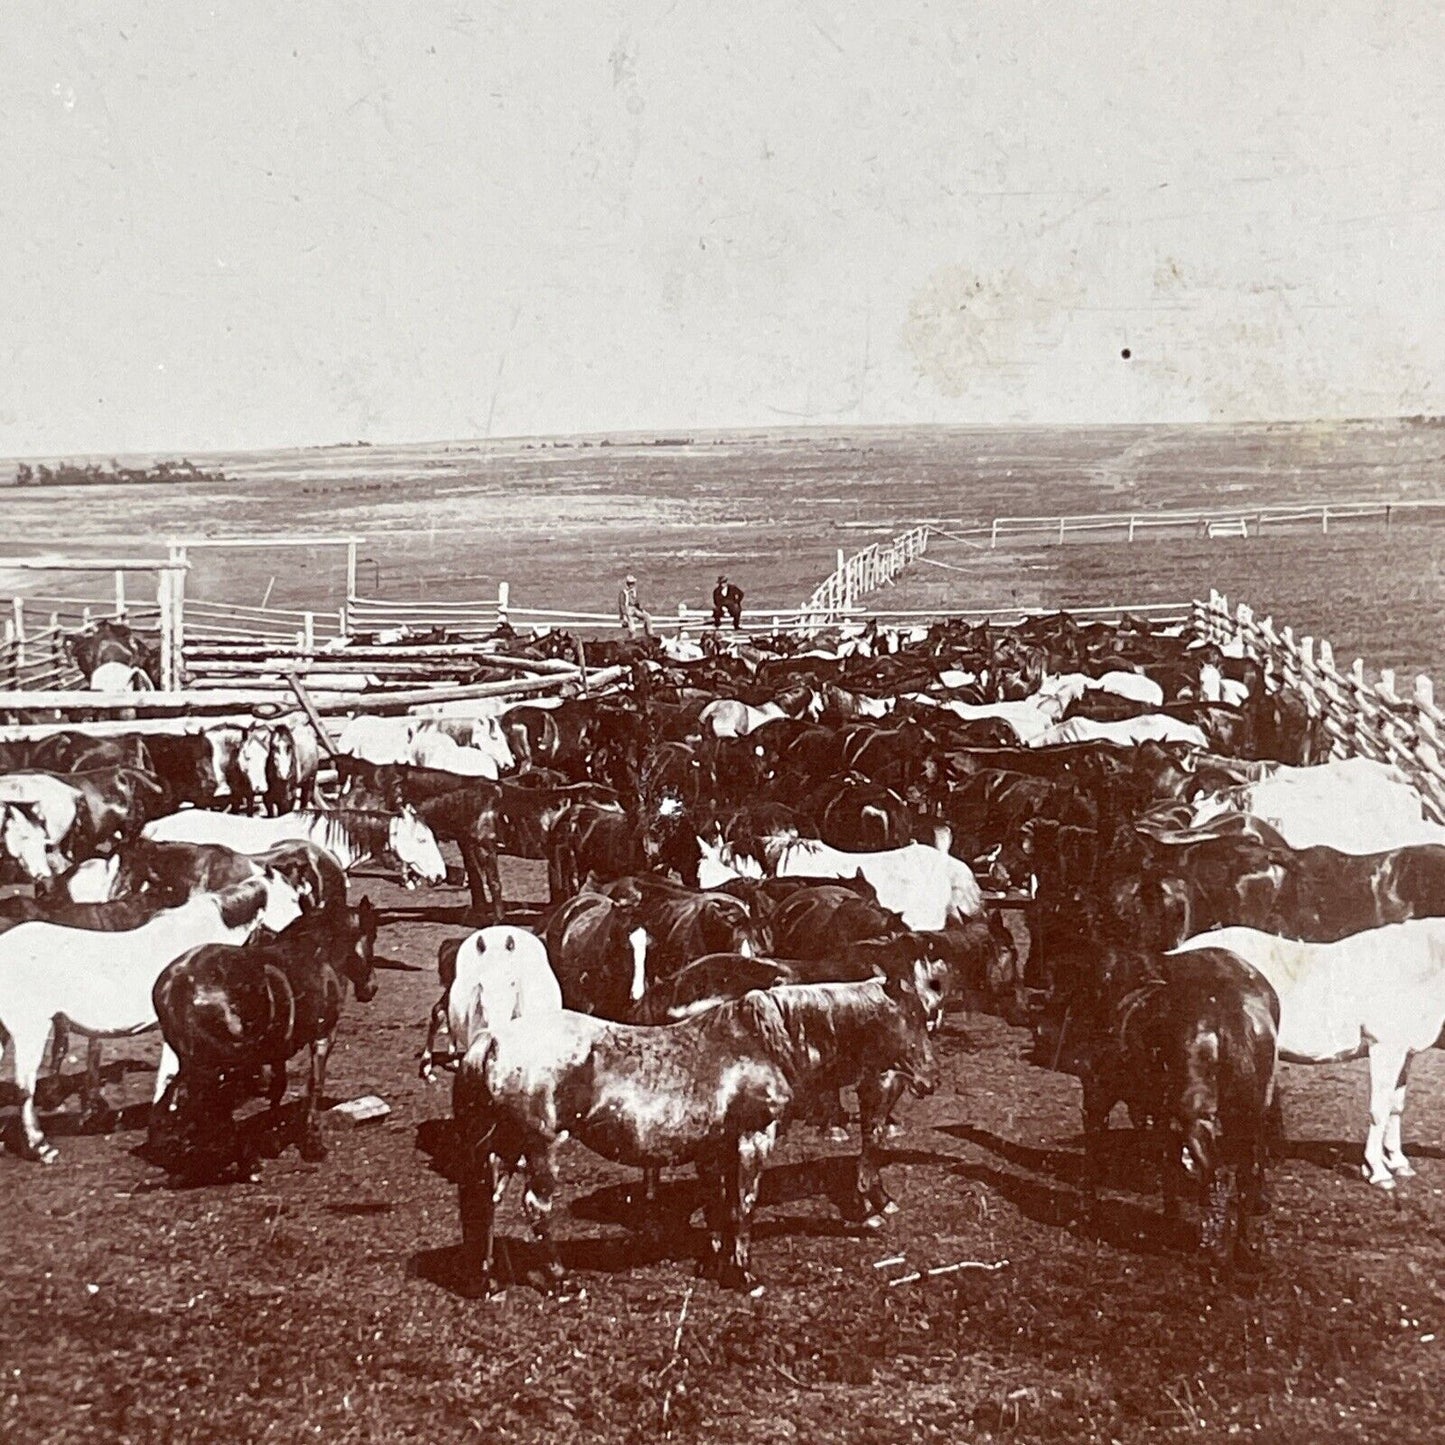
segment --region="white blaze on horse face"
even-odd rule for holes
[[[660,818],[671,818],[679,816],[683,811],[683,802],[677,795],[669,793],[660,800],[657,811]]]
[[[639,926],[628,935],[628,941],[631,947],[633,960],[631,981],[629,988],[629,998],[634,1003],[640,1002],[645,992],[646,984],[646,956],[649,939],[645,927]]]

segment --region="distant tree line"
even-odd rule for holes
[[[17,465],[14,480],[17,486],[90,485],[188,482],[192,481],[223,482],[227,480],[225,473],[200,469],[187,458],[177,461],[159,461],[148,467],[123,467],[113,458],[106,467],[95,463],[77,464],[63,461],[54,465],[21,463]]]

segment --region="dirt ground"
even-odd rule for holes
[[[566,1152],[557,1228],[576,1294],[561,1300],[540,1292],[515,1191],[503,1208],[502,1229],[517,1282],[498,1300],[468,1300],[457,1283],[455,1190],[444,1176],[449,1091],[416,1077],[438,941],[462,931],[460,888],[408,894],[378,876],[359,884],[386,908],[380,951],[422,971],[386,973],[372,1005],[348,1004],[327,1084],[331,1100],[377,1092],[393,1107],[387,1120],[347,1128],[329,1119],[330,1158],[312,1166],[290,1149],[265,1161],[261,1183],[178,1188],[140,1158],[155,1039],[107,1050],[110,1095],[123,1111],[114,1133],[76,1136],[52,1115],[61,1161],[51,1169],[0,1155],[0,1439],[19,1441],[624,1441],[663,1438],[724,1441],[1083,1440],[1252,1437],[1260,1440],[1438,1439],[1445,1433],[1445,1302],[1438,1267],[1445,1227],[1445,1112],[1440,1055],[1422,1056],[1413,1075],[1405,1137],[1421,1172],[1392,1198],[1368,1189],[1355,1170],[1366,1117],[1362,1064],[1284,1069],[1290,1146],[1274,1171],[1267,1265],[1259,1275],[1213,1282],[1161,1221],[1152,1173],[1119,1116],[1102,1211],[1091,1225],[1078,1208],[1079,1104],[1075,1081],[1023,1063],[1024,1034],[985,1017],[952,1016],[940,1038],[938,1093],[905,1103],[886,1178],[902,1209],[879,1235],[844,1225],[836,1203],[849,1186],[849,1149],[795,1126],[767,1173],[753,1256],[764,1294],[743,1299],[694,1278],[699,1229],[645,1258],[627,1232],[629,1175],[575,1148]],[[888,1287],[904,1271],[964,1260],[1007,1265]],[[539,900],[546,883],[532,864],[506,869],[513,898]],[[677,1175],[679,1216],[690,1191]]]
[[[1213,1283],[1161,1225],[1153,1175],[1124,1127],[1097,1222],[1080,1217],[1078,1085],[1023,1062],[1025,1035],[986,1018],[952,1017],[941,1038],[939,1092],[905,1105],[886,1180],[903,1209],[879,1235],[860,1236],[839,1218],[851,1166],[847,1149],[795,1128],[768,1170],[753,1256],[765,1294],[741,1300],[693,1278],[699,1233],[643,1259],[626,1232],[628,1175],[575,1148],[566,1156],[557,1229],[579,1293],[563,1301],[539,1293],[515,1194],[502,1213],[518,1283],[497,1301],[471,1301],[456,1287],[456,1191],[443,1175],[449,1093],[416,1078],[440,939],[462,932],[460,888],[410,894],[374,876],[361,882],[387,910],[381,949],[422,971],[386,973],[372,1005],[348,1005],[327,1085],[332,1100],[377,1092],[393,1107],[385,1122],[329,1129],[331,1158],[309,1166],[291,1149],[267,1161],[260,1184],[176,1188],[140,1157],[156,1042],[109,1049],[112,1099],[125,1107],[115,1133],[75,1136],[54,1116],[62,1162],[49,1170],[0,1153],[0,1441],[633,1441],[1033,1440],[1445,1438],[1445,1309],[1438,1274],[1445,1214],[1445,1104],[1439,1053],[1417,1060],[1405,1126],[1420,1176],[1389,1197],[1358,1179],[1366,1093],[1363,1064],[1284,1069],[1289,1148],[1275,1170],[1267,1268],[1258,1276]],[[725,439],[679,447],[567,445],[345,449],[224,460],[238,484],[223,496],[190,488],[66,488],[3,497],[13,547],[158,547],[167,533],[359,530],[377,560],[361,579],[396,597],[480,595],[504,577],[527,604],[610,609],[619,565],[635,565],[655,608],[702,602],[717,570],[732,570],[756,605],[794,606],[847,550],[922,518],[1245,500],[1431,493],[1442,471],[1439,429],[1389,426],[876,434],[871,437]],[[1423,527],[1287,540],[930,553],[954,568],[917,566],[878,605],[957,607],[1179,600],[1216,586],[1378,665],[1439,667],[1443,531]],[[340,593],[334,553],[247,553],[230,567],[208,560],[189,581],[194,595],[260,602],[319,606]],[[965,1260],[1008,1265],[888,1287],[899,1272]],[[514,900],[542,898],[539,870],[520,865],[504,872]]]

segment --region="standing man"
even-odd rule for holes
[[[714,628],[720,627],[724,611],[731,615],[733,630],[739,630],[741,626],[741,611],[744,594],[741,588],[731,583],[725,574],[719,574],[712,598],[713,603],[712,624]]]
[[[618,609],[620,622],[630,639],[635,639],[639,625],[645,637],[652,639],[651,616],[639,603],[635,575],[629,571],[624,578],[618,597]]]

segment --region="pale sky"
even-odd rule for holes
[[[866,424],[1230,420],[1439,412],[1445,376],[1445,17],[1437,0],[1233,0],[925,3],[921,0],[694,0],[455,3],[21,3],[8,0],[0,19],[0,244],[0,455],[201,450],[348,440],[415,440],[603,430]]]

